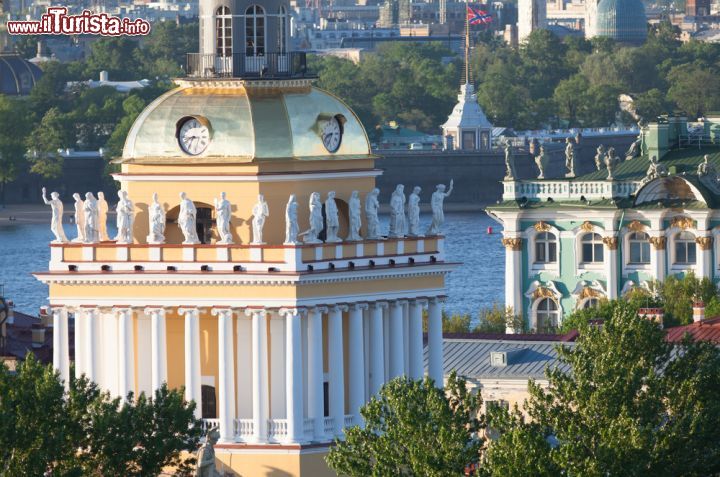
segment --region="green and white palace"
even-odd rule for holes
[[[720,116],[707,117],[688,132],[687,119],[679,117],[660,117],[657,122],[643,126],[639,138],[625,157],[620,158],[611,150],[598,149],[593,172],[574,177],[573,140],[568,140],[566,151],[567,174],[560,178],[517,180],[513,177],[514,166],[509,163],[502,200],[487,209],[488,213],[504,227],[502,244],[506,247],[505,302],[516,314],[522,315],[529,329],[542,330],[558,326],[563,318],[579,308],[594,306],[601,298],[617,299],[636,287],[647,287],[651,281],[693,271],[697,276],[720,280]],[[544,156],[534,158],[542,178]]]

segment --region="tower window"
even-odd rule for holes
[[[279,10],[279,23],[278,30],[279,28],[278,41],[278,53],[282,54],[286,53],[286,49],[287,19],[287,13],[285,7],[281,6]]]
[[[232,18],[230,10],[228,7],[224,6],[217,9],[216,14],[216,55],[223,57],[227,57],[232,55]]]
[[[263,8],[258,5],[251,5],[246,11],[246,56],[265,56],[265,13]]]

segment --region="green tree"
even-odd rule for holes
[[[529,385],[530,396],[524,407],[532,424],[525,423],[522,413],[516,409],[502,418],[490,417],[489,424],[498,431],[500,437],[488,446],[485,463],[489,475],[562,475],[605,476],[705,476],[720,473],[720,444],[716,437],[720,422],[720,350],[712,344],[686,342],[674,346],[664,340],[665,332],[653,323],[639,318],[631,307],[621,306],[602,327],[583,326],[575,347],[559,347],[559,366],[546,371],[548,385],[545,389],[532,380]],[[531,463],[541,463],[543,472],[512,474],[507,469],[518,469]]]
[[[75,147],[75,135],[72,124],[67,115],[62,113],[58,108],[53,107],[45,114],[40,122],[27,139],[27,146],[30,151],[28,158],[31,165],[30,171],[46,178],[58,178],[62,172],[63,159],[59,152],[60,149]]]
[[[105,476],[110,475],[139,476],[158,475],[166,465],[179,469],[181,475],[185,475],[194,460],[183,457],[183,452],[194,450],[198,444],[200,427],[194,416],[195,403],[184,402],[182,390],[169,390],[165,385],[156,391],[152,400],[143,394],[136,398],[131,394],[124,400],[112,399],[85,378],[71,378],[67,392],[53,367],[40,364],[31,353],[13,374],[4,365],[0,366],[0,474],[7,477],[40,475],[50,470],[54,475],[75,476]]]
[[[693,272],[689,273],[681,277],[674,275],[670,275],[662,282],[656,285],[658,291],[658,295],[664,309],[665,314],[664,318],[666,326],[687,324],[692,322],[692,304],[697,298],[707,304],[709,304],[713,298],[718,299],[718,292],[711,279],[704,277],[700,279],[695,276]]]
[[[571,127],[579,125],[578,117],[586,103],[586,94],[589,87],[587,79],[583,75],[577,74],[568,79],[560,81],[553,95],[553,99],[558,108],[558,112],[563,118],[567,119]]]
[[[123,101],[122,106],[124,114],[122,118],[115,126],[106,145],[108,157],[120,157],[127,135],[135,120],[145,107],[146,103],[142,98],[136,95],[130,95]]]
[[[86,61],[85,76],[97,79],[101,71],[107,71],[111,80],[137,80],[140,73],[140,66],[137,60],[139,46],[136,40],[125,37],[106,37],[93,42],[91,46],[91,52]]]
[[[527,83],[532,99],[545,98],[551,96],[559,82],[569,74],[569,69],[565,61],[566,45],[561,42],[558,37],[549,31],[543,29],[533,31],[520,47],[520,55],[522,62],[523,78]]]
[[[0,205],[5,203],[5,188],[6,184],[16,179],[19,173],[26,168],[26,149],[25,144],[27,132],[31,125],[31,114],[24,101],[14,100],[0,94]]]
[[[704,68],[696,64],[675,66],[668,74],[668,81],[670,85],[667,97],[672,101],[682,110],[693,117],[700,117],[706,112],[720,108],[720,84],[717,80],[717,73],[712,69]]]
[[[639,95],[634,101],[636,111],[640,116],[649,120],[654,120],[661,115],[669,112],[668,104],[663,93],[658,88],[653,88]]]
[[[364,427],[354,426],[346,430],[345,440],[336,442],[326,459],[331,468],[339,474],[350,476],[437,476],[462,475],[468,466],[478,465],[483,442],[478,434],[484,425],[480,410],[482,403],[480,397],[467,389],[466,382],[452,373],[444,390],[437,388],[429,378],[419,381],[397,378],[385,384],[377,397],[373,397],[360,411],[366,423]]]

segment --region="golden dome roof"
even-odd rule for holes
[[[362,125],[353,111],[337,97],[311,86],[309,81],[262,81],[252,82],[239,80],[205,81],[178,80],[179,86],[156,99],[138,116],[127,137],[121,163],[164,163],[168,164],[189,163],[243,163],[276,159],[289,160],[333,160],[371,158],[369,141]],[[181,127],[190,118],[195,118],[209,129],[209,143],[203,151],[195,155],[184,152],[178,137]],[[330,118],[336,118],[341,125],[342,139],[336,151],[331,153],[325,148],[322,138],[323,127]]]

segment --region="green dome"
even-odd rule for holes
[[[598,6],[597,19],[597,35],[611,38],[619,42],[634,43],[641,43],[645,41],[647,34],[647,20],[644,6],[641,0],[601,0]]]

